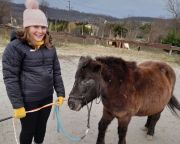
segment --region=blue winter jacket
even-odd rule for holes
[[[8,96],[12,104],[13,108],[19,108],[24,106],[24,102],[29,102],[38,101],[53,95],[53,91],[55,90],[58,96],[65,96],[64,86],[61,75],[60,66],[56,52],[56,48],[47,48],[46,46],[42,46],[37,51],[30,46],[23,42],[18,39],[15,39],[7,45],[3,54],[2,62],[3,70],[3,78],[5,83]]]

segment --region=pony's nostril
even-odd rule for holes
[[[75,108],[75,104],[71,101],[70,100],[68,104],[70,109],[74,109]]]

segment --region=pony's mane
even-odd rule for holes
[[[91,60],[92,62],[92,58],[90,56],[86,56],[86,57],[81,56],[79,61],[78,68],[79,69],[83,68],[84,67],[90,63]]]
[[[124,65],[125,63],[125,62],[122,58],[110,57],[96,57],[96,60],[109,66],[109,67],[113,67],[119,65]]]
[[[120,79],[124,79],[125,75],[128,74],[129,69],[135,69],[136,67],[136,63],[134,62],[130,62],[126,61],[121,58],[113,57],[96,57],[96,61],[97,61],[108,66],[109,70],[110,68],[111,70],[116,77]]]
[[[137,65],[136,66],[136,62],[132,61],[126,61],[121,58],[115,57],[109,56],[111,57],[96,57],[96,60],[109,66],[110,67],[118,66],[119,65],[123,66],[123,65],[133,69],[135,69]]]

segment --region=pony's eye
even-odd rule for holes
[[[84,93],[89,89],[87,87],[84,87],[82,92]]]
[[[81,80],[81,85],[84,86],[86,85],[86,81],[84,79],[82,82]]]
[[[91,79],[87,81],[87,85],[90,85],[94,83],[94,80]]]

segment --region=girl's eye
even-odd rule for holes
[[[45,29],[47,28],[44,26],[40,26],[36,25],[32,27],[35,27],[33,28],[39,29],[40,28],[44,30]]]
[[[42,29],[46,29],[46,27],[45,26],[41,26]]]
[[[33,27],[37,29],[39,26],[35,26],[37,25],[33,26]]]

